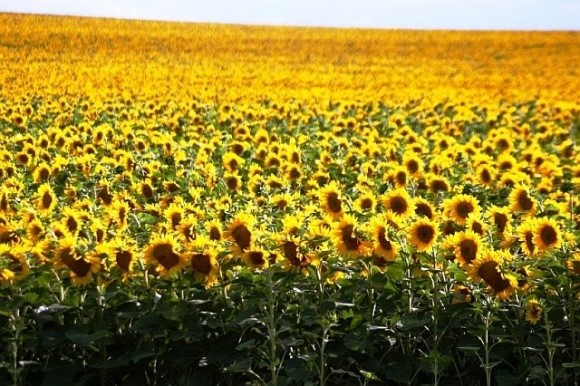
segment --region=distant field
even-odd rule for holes
[[[0,384],[85,385],[385,385],[576,385],[580,375],[580,78],[580,33],[396,31],[232,26],[13,15],[0,16]]]
[[[501,98],[526,100],[539,96],[551,101],[578,101],[580,57],[580,32],[459,32],[257,27],[72,18],[48,16],[24,16],[4,14],[0,16],[0,43],[2,91],[4,95],[24,95],[35,92],[72,95],[115,95],[126,93],[130,95],[181,98],[189,98],[193,95],[206,99],[303,98],[327,98],[356,100],[381,99],[400,101],[421,97],[433,100],[456,96],[481,101],[493,101]]]

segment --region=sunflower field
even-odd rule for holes
[[[0,14],[0,269],[0,384],[29,385],[501,385],[577,385],[580,378],[580,135],[580,34],[576,32],[478,32],[369,30],[235,26]]]

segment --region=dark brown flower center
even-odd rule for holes
[[[527,211],[531,210],[533,206],[533,202],[525,191],[521,191],[518,196],[517,198],[517,202],[520,207],[523,211]]]
[[[455,208],[455,211],[460,218],[465,219],[469,216],[469,214],[473,212],[474,208],[474,206],[469,202],[465,201],[461,201],[459,202],[458,202]]]
[[[403,171],[398,171],[395,177],[398,184],[403,186],[406,185],[407,181],[407,174]]]
[[[417,215],[425,217],[431,220],[433,216],[432,209],[428,204],[422,203],[417,203],[415,207],[415,212]]]
[[[50,192],[45,192],[42,197],[42,204],[43,208],[48,209],[51,205],[53,201],[53,198]]]
[[[435,234],[435,231],[431,225],[426,224],[422,224],[417,228],[416,233],[417,237],[422,243],[427,244],[431,242],[432,241]]]
[[[166,269],[170,269],[178,265],[179,261],[179,256],[172,249],[171,244],[166,243],[160,244],[155,246],[152,253],[153,257]]]
[[[395,196],[390,199],[389,206],[392,211],[397,214],[401,214],[405,213],[408,208],[408,204],[404,197],[399,196]]]
[[[476,257],[478,250],[477,245],[473,240],[467,239],[461,241],[459,247],[461,256],[468,264],[472,262]]]
[[[209,254],[197,253],[192,256],[191,261],[191,265],[194,270],[205,275],[209,275],[211,271],[212,267],[211,262],[211,258]]]
[[[242,224],[237,226],[232,232],[232,236],[236,244],[243,250],[248,249],[250,245],[251,241],[251,233],[246,226]]]
[[[477,272],[478,276],[482,279],[497,293],[501,292],[509,288],[510,286],[509,280],[505,279],[497,269],[498,263],[494,261],[484,262],[478,269]]]
[[[342,240],[348,251],[356,251],[361,243],[354,233],[354,226],[351,224],[349,224],[342,228],[341,235]]]
[[[446,192],[450,189],[449,188],[446,182],[442,180],[433,180],[431,184],[431,190],[435,193],[442,192]]]
[[[491,175],[490,171],[486,168],[481,171],[480,176],[481,180],[486,184],[491,182]]]
[[[259,251],[252,251],[248,253],[248,257],[250,261],[253,266],[262,266],[266,264],[266,260],[265,260],[263,252]]]
[[[213,226],[212,226],[210,230],[210,239],[216,241],[222,240],[221,239],[221,233],[219,229],[217,227]]]
[[[533,242],[533,235],[531,231],[529,231],[525,233],[525,242],[530,254],[533,254],[535,250],[535,246]]]
[[[120,251],[116,253],[115,257],[117,264],[121,269],[125,271],[129,271],[132,258],[132,253],[128,251]]]
[[[364,210],[368,210],[372,209],[373,204],[373,200],[369,198],[365,198],[361,200],[361,208]]]
[[[412,174],[418,171],[419,170],[419,166],[416,160],[411,160],[407,162],[407,170]]]
[[[544,226],[543,226],[540,232],[540,236],[544,244],[548,246],[555,244],[558,240],[558,235],[555,229],[550,225],[546,225]]]
[[[301,264],[301,260],[298,257],[298,248],[297,246],[294,242],[288,241],[283,244],[283,248],[284,256],[289,260],[292,265],[298,266]]]
[[[378,233],[378,240],[379,244],[383,249],[387,251],[391,251],[393,249],[392,244],[386,237],[386,229],[382,227]]]
[[[329,208],[333,213],[337,213],[341,212],[342,208],[342,204],[340,199],[338,198],[338,194],[334,192],[331,192],[327,194],[327,203]]]

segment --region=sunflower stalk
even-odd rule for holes
[[[278,385],[278,368],[282,363],[278,364],[277,353],[277,337],[278,333],[277,328],[276,307],[275,290],[276,292],[275,284],[272,279],[272,270],[268,268],[265,272],[267,280],[267,313],[266,317],[267,321],[266,326],[267,326],[268,338],[270,344],[269,349],[269,366],[271,378],[270,384],[274,386]]]
[[[10,367],[9,371],[12,378],[13,385],[20,385],[20,377],[22,370],[19,366],[19,351],[20,335],[22,328],[19,323],[21,317],[19,308],[15,308],[12,313],[9,319],[10,324],[10,328],[13,334],[10,344],[10,354],[11,358]]]
[[[576,306],[577,302],[576,295],[572,281],[570,279],[568,289],[568,318],[570,326],[571,336],[572,363],[579,363],[580,359],[578,353],[577,341],[576,332],[576,319],[577,315]],[[572,368],[573,376],[572,378],[578,379],[577,375],[578,367]],[[578,385],[578,380],[575,383],[576,386]]]
[[[544,313],[544,324],[546,335],[545,344],[548,356],[547,361],[545,359],[544,361],[547,367],[548,383],[550,386],[554,386],[556,383],[556,376],[554,368],[554,359],[556,351],[557,346],[553,340],[553,331],[551,322],[548,317],[549,309],[546,309]]]

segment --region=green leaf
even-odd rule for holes
[[[106,330],[100,330],[90,334],[83,330],[77,328],[66,331],[65,336],[72,341],[77,344],[81,346],[87,346],[96,341],[112,336],[113,334]]]

